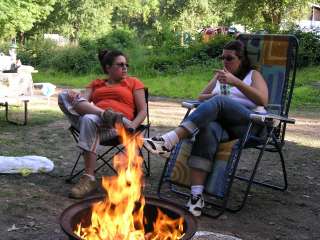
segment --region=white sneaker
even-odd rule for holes
[[[195,216],[197,217],[201,215],[202,211],[202,209],[204,206],[205,205],[203,195],[199,194],[201,195],[195,195],[197,196],[191,195],[188,202],[186,206],[188,207],[189,212],[190,212]]]
[[[171,151],[171,150],[166,147],[165,146],[165,142],[162,137],[154,137],[152,138],[144,138],[144,145],[147,150],[154,154],[156,154],[160,156],[165,158],[169,158]]]

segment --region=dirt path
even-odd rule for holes
[[[243,210],[235,214],[228,212],[216,220],[201,216],[198,220],[198,230],[225,234],[243,239],[292,239],[296,240],[307,239],[320,239],[320,205],[319,201],[320,197],[320,155],[319,112],[307,113],[295,112],[292,116],[297,120],[296,124],[288,126],[286,137],[287,141],[284,150],[287,166],[289,186],[288,191],[282,192],[257,187],[253,188],[247,203]],[[75,145],[67,130],[68,122],[60,116],[53,119],[49,123],[38,125],[32,124],[33,118],[37,111],[41,111],[41,107],[48,108],[46,101],[41,102],[34,101],[29,105],[35,109],[31,112],[30,125],[23,127],[12,127],[2,128],[0,140],[0,155],[10,155],[35,154],[45,156],[52,160],[55,165],[54,171],[49,174],[34,174],[24,177],[20,175],[0,175],[1,190],[0,195],[0,223],[1,239],[42,239],[67,239],[59,225],[59,216],[64,209],[76,201],[67,198],[71,186],[63,181],[70,170],[75,156]],[[184,113],[178,102],[166,101],[154,97],[150,104],[150,112],[152,127],[151,135],[163,132],[178,124]],[[146,179],[145,193],[154,196],[164,163],[162,159],[152,156],[152,176]],[[277,179],[278,165],[268,160],[262,165],[263,173],[270,179]],[[52,98],[49,105],[53,111],[57,110],[56,99]],[[104,169],[101,174],[110,174],[109,169]],[[207,236],[202,239],[219,239],[213,236]],[[242,171],[246,171],[246,166],[241,166]],[[272,155],[266,158],[272,160]],[[0,119],[1,125],[4,119]]]

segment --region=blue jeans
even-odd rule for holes
[[[250,119],[250,115],[253,111],[232,99],[226,96],[215,96],[201,104],[179,125],[192,133],[198,130],[198,133],[196,134],[190,158],[188,162],[190,167],[209,172],[211,171],[214,159],[220,142],[231,140],[242,137],[247,130]]]

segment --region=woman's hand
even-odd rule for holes
[[[225,68],[222,70],[218,70],[217,73],[217,80],[221,83],[228,84],[233,86],[237,85],[237,84],[240,80]]]
[[[72,90],[68,90],[68,99],[71,103],[72,102],[77,98],[80,97],[80,93],[76,92]]]

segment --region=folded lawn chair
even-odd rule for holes
[[[115,174],[116,172],[112,165],[112,160],[115,155],[121,152],[124,152],[125,147],[120,143],[118,137],[105,141],[100,142],[100,144],[104,150],[102,153],[97,154],[97,165],[95,172],[99,171],[103,167],[108,166]],[[148,104],[149,98],[148,90],[149,89],[145,88],[145,98],[147,105],[147,115],[145,123],[141,124],[132,135],[133,138],[138,135],[142,133],[144,137],[149,137],[150,124],[149,115],[149,108]],[[84,168],[77,170],[77,166],[79,161],[82,155],[83,154],[79,153],[76,159],[68,178],[67,177],[66,182],[70,182],[76,177],[84,171]],[[139,154],[144,158],[144,162],[145,172],[146,176],[150,176],[150,153],[147,151],[145,158],[142,152],[142,149],[139,149]],[[75,140],[78,144],[79,132],[75,127],[71,126],[70,125],[69,130]],[[111,156],[107,154],[112,153]]]
[[[284,158],[282,151],[285,142],[284,140],[286,128],[286,124],[295,122],[294,119],[288,118],[288,114],[294,86],[298,45],[297,39],[291,35],[250,35],[244,34],[239,36],[239,39],[245,43],[251,61],[263,75],[267,83],[269,91],[269,100],[268,111],[267,115],[252,114],[247,132],[242,139],[238,139],[220,144],[211,174],[207,177],[205,189],[205,199],[207,207],[203,210],[203,214],[212,217],[218,217],[226,210],[234,212],[241,210],[244,206],[248,197],[251,186],[254,184],[274,189],[283,191],[287,189],[287,177]],[[190,174],[187,160],[192,148],[192,140],[183,140],[176,147],[171,154],[170,158],[166,162],[158,187],[157,193],[160,198],[167,198],[168,191],[172,192],[188,197],[190,186]],[[256,173],[263,156],[265,152],[277,153],[278,158],[274,157],[270,159],[263,158],[263,161],[270,161],[275,159],[280,161],[280,170],[273,168],[273,172],[280,172],[280,182],[273,183],[262,181],[257,179]],[[253,148],[258,150],[253,152],[257,154],[254,161],[251,165],[248,173],[244,174],[238,168],[243,161],[241,157],[243,149]],[[185,118],[190,112],[201,103],[197,101],[187,101],[182,103],[182,106],[188,109]],[[256,123],[264,125],[264,130],[259,136],[255,136],[250,133],[253,127]],[[260,168],[259,176],[267,173]],[[242,186],[240,193],[236,187]],[[233,196],[236,195],[237,201],[233,200]],[[236,194],[229,195],[233,192],[238,192]]]

